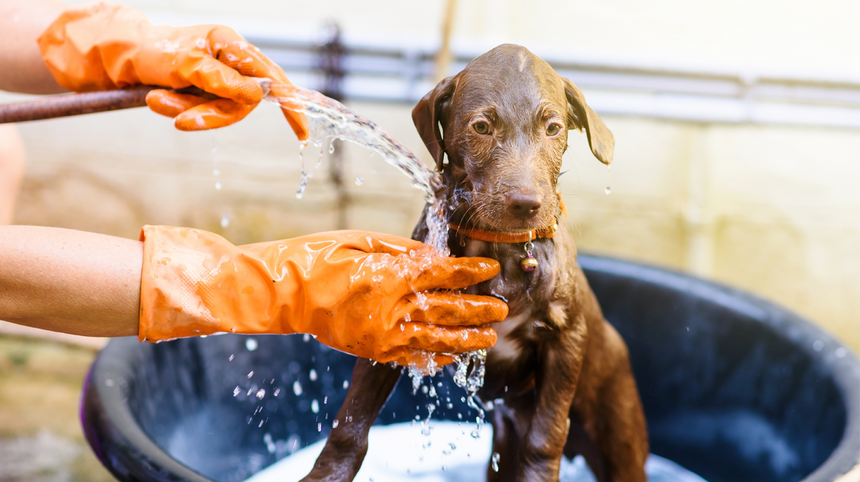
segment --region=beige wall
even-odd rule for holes
[[[572,154],[574,169],[561,182],[571,213],[571,224],[581,249],[669,266],[747,289],[791,308],[825,326],[860,351],[860,225],[860,162],[860,134],[857,130],[743,125],[696,124],[617,117],[605,119],[617,139],[616,161],[608,175],[605,167],[590,158],[583,141]],[[610,196],[603,193],[606,183],[613,188]]]

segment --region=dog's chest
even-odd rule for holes
[[[501,270],[499,275],[469,290],[477,294],[492,295],[505,300],[509,307],[509,315],[505,320],[493,326],[499,338],[496,344],[490,351],[488,363],[499,362],[526,365],[527,359],[534,353],[534,346],[550,333],[551,327],[559,321],[551,319],[557,268],[558,264],[551,241],[537,242],[534,254],[538,261],[538,268],[532,272],[523,271],[520,261],[526,256],[522,244],[494,244],[469,239],[462,248],[462,256],[480,256],[494,258],[500,262]]]

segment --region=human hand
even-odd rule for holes
[[[155,112],[174,118],[177,129],[191,131],[224,127],[242,119],[263,100],[264,90],[253,77],[272,79],[276,84],[291,85],[283,70],[233,30],[225,26],[209,25],[178,27],[150,24],[143,13],[126,6],[101,3],[66,10],[38,39],[43,60],[59,85],[73,91],[82,92],[116,89],[141,84],[180,89],[195,86],[214,96],[212,98],[160,89],[154,90],[147,95],[147,104]],[[305,115],[282,105],[283,113],[298,138],[303,141],[309,135]]]
[[[449,258],[437,256],[428,245],[401,237],[357,231],[339,231],[237,247],[216,235],[195,229],[148,226],[143,228],[144,260],[141,282],[141,310],[140,339],[150,341],[223,332],[246,333],[308,333],[335,349],[378,361],[425,368],[432,358],[439,365],[453,361],[449,355],[486,348],[494,344],[497,337],[488,324],[504,320],[508,306],[496,298],[436,290],[457,290],[494,277],[500,269],[496,261],[484,258]]]

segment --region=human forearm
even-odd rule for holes
[[[128,336],[137,334],[139,322],[140,274],[143,256],[141,242],[98,234],[55,228],[24,226],[0,226],[0,319],[16,323],[49,330],[89,336]]]
[[[66,9],[67,5],[55,0],[3,0],[0,4],[0,43],[3,47],[0,51],[0,90],[23,93],[46,94],[61,92],[65,90],[58,85],[44,63],[36,40],[48,26]]]

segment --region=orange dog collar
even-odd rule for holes
[[[540,228],[534,231],[522,233],[511,233],[500,231],[493,231],[474,228],[464,228],[455,223],[449,223],[449,228],[462,235],[473,239],[488,242],[513,244],[518,243],[523,243],[543,238],[553,238],[556,234],[559,226],[558,219],[551,225]],[[567,213],[567,209],[562,200],[560,191],[558,192],[559,198],[559,205],[560,215],[566,217]]]

